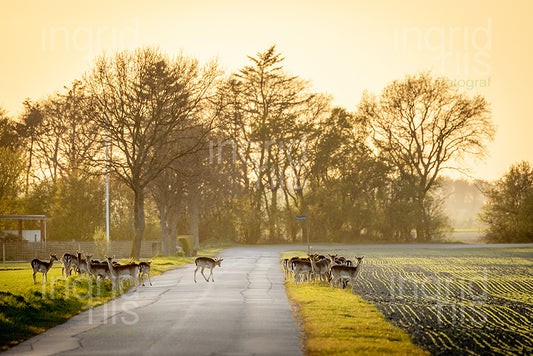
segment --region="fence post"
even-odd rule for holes
[[[2,243],[3,251],[3,261],[4,265],[6,263],[5,252],[5,243]]]

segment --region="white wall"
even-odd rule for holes
[[[22,236],[24,240],[26,240],[30,242],[40,242],[41,240],[40,236],[42,231],[38,230],[23,230],[22,232]],[[5,230],[6,231],[3,232],[19,236],[18,235],[18,230]]]

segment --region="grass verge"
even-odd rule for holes
[[[301,322],[304,335],[304,350],[307,355],[390,355],[430,355],[421,349],[410,341],[408,334],[399,328],[386,321],[384,317],[371,302],[365,301],[360,297],[351,293],[350,289],[332,289],[328,286],[321,286],[317,284],[302,284],[295,286],[293,281],[285,281],[287,295],[290,301],[296,305],[298,316]],[[304,255],[302,251],[294,251],[283,254],[287,256]]]
[[[298,313],[305,336],[305,352],[309,355],[382,355],[386,354],[407,355],[427,355],[429,354],[413,344],[406,333],[386,321],[383,316],[372,303],[363,300],[348,290],[332,289],[308,284],[297,286],[287,280],[286,284],[288,298],[297,305]]]
[[[23,341],[50,328],[63,323],[80,312],[102,304],[122,294],[127,288],[122,291],[113,291],[109,280],[97,283],[90,279],[74,276],[67,279],[61,277],[61,264],[56,262],[48,274],[48,283],[41,284],[41,273],[37,274],[36,280],[38,284],[33,285],[31,263],[16,263],[0,264],[0,350],[6,350]],[[194,262],[194,258],[157,256],[152,259],[151,270],[151,276],[160,274],[168,270]],[[203,256],[215,256],[222,248],[211,248],[198,251]]]

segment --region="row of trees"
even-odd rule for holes
[[[486,189],[487,202],[482,208],[480,218],[488,227],[486,236],[486,240],[492,242],[511,242],[518,243],[533,242],[533,168],[530,163],[525,160],[516,164],[513,164],[503,177]]]
[[[250,64],[235,73],[225,75],[215,60],[202,65],[196,59],[181,55],[171,58],[156,48],[147,47],[99,58],[90,72],[59,93],[34,103],[26,100],[24,114],[15,121],[2,112],[0,123],[2,166],[0,173],[0,208],[7,212],[51,215],[50,237],[56,239],[89,239],[105,223],[104,174],[110,173],[112,238],[132,238],[132,256],[138,257],[143,236],[158,234],[165,254],[174,253],[177,233],[190,233],[199,238],[229,239],[246,242],[296,240],[301,230],[295,219],[296,215],[309,215],[314,240],[356,240],[367,239],[428,241],[436,237],[446,221],[438,191],[441,173],[469,156],[482,157],[494,132],[487,101],[480,97],[467,97],[443,79],[424,73],[391,82],[378,97],[366,93],[355,112],[331,107],[332,97],[312,91],[311,83],[284,71],[282,55],[273,47],[250,58]]]

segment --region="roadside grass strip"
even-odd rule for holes
[[[48,273],[48,283],[41,284],[41,273],[36,276],[37,285],[33,285],[32,270],[29,262],[0,264],[0,350],[6,350],[23,341],[52,327],[63,323],[76,314],[102,304],[126,292],[131,287],[125,287],[121,290],[113,290],[111,281],[107,279],[101,282],[94,282],[94,279],[83,278],[78,276],[72,276],[67,279],[61,276],[61,263],[56,262]],[[153,257],[151,267],[151,276],[158,275],[173,268],[193,263],[195,258],[181,257]],[[218,248],[212,248],[198,251],[202,256],[214,256],[222,249]],[[127,260],[122,260],[121,263],[127,263]]]
[[[297,305],[297,312],[305,334],[304,343],[304,352],[309,355],[427,355],[429,354],[412,343],[407,334],[399,328],[386,321],[383,316],[371,302],[364,301],[358,296],[352,294],[350,290],[346,290],[326,288],[311,284],[295,287],[293,281],[286,281],[288,298]]]

